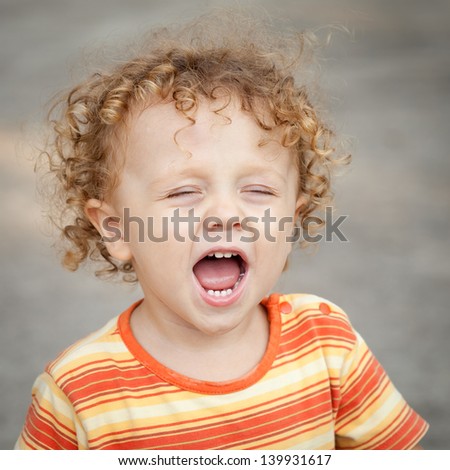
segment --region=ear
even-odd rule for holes
[[[107,249],[111,256],[121,261],[128,261],[133,257],[128,243],[123,239],[121,220],[112,206],[106,202],[95,199],[91,199],[87,201],[85,208],[85,214],[100,234]]]

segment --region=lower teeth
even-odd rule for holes
[[[230,295],[236,287],[237,287],[244,276],[244,273],[241,273],[238,279],[233,287],[225,290],[218,290],[216,291],[211,289],[207,291],[208,295],[212,296],[213,297],[224,297]]]
[[[232,293],[232,289],[228,289],[226,290],[216,291],[212,290],[208,290],[207,292],[210,296],[219,297],[223,297],[231,294]]]

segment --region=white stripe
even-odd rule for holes
[[[84,358],[92,355],[99,354],[103,356],[111,355],[121,353],[125,353],[129,354],[129,352],[125,345],[121,342],[117,341],[118,342],[102,342],[82,345],[73,350],[66,356],[60,360],[52,367],[51,374],[57,376],[58,372],[71,362],[82,364]],[[90,361],[95,360],[95,358],[90,358]]]
[[[292,306],[294,311],[295,310],[309,304],[314,304],[322,302],[327,302],[326,300],[312,294],[298,294],[294,295],[289,295],[283,296]]]
[[[295,446],[290,449],[294,450],[305,450],[330,448],[335,449],[335,441],[334,430],[333,426],[329,426],[327,431],[313,438],[306,441],[302,440]]]

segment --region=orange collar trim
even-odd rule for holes
[[[258,382],[270,369],[276,357],[279,347],[281,332],[281,326],[279,294],[273,294],[261,300],[261,304],[267,309],[270,326],[270,332],[269,341],[264,356],[258,365],[250,372],[243,377],[232,381],[216,382],[202,381],[185,376],[163,365],[150,355],[137,341],[132,332],[130,322],[131,315],[136,308],[142,301],[142,299],[132,305],[120,315],[118,322],[119,331],[124,342],[128,349],[141,364],[163,380],[184,390],[204,394],[226,394],[243,390]]]

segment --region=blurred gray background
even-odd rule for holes
[[[449,123],[450,117],[450,1],[431,0],[280,0],[272,1],[243,1],[239,4],[265,8],[273,17],[290,20],[290,25],[302,29],[334,24],[345,25],[354,35],[336,34],[323,60],[323,85],[330,98],[328,105],[338,131],[352,142],[353,165],[337,183],[337,213],[350,216],[341,227],[349,241],[322,244],[316,254],[295,253],[288,274],[281,280],[277,290],[317,293],[341,305],[349,314],[355,327],[361,332],[405,398],[432,426],[422,445],[429,449],[450,449],[450,265],[449,261],[450,197]],[[1,233],[0,448],[11,449],[20,431],[28,405],[33,380],[59,351],[104,323],[141,296],[139,289],[99,281],[86,271],[71,273],[63,271],[47,237],[36,195],[30,152],[35,127],[43,118],[44,105],[54,93],[84,75],[77,69],[86,49],[130,38],[150,25],[170,23],[194,16],[213,6],[231,5],[226,1],[93,0],[0,0],[0,189]]]

